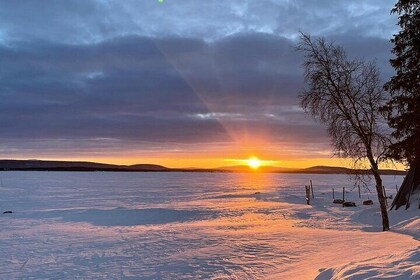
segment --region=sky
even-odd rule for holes
[[[229,0],[163,0],[112,1],[100,0],[14,1],[0,0],[0,158],[31,159],[84,160],[123,164],[152,163],[175,167],[213,167],[237,164],[237,160],[256,156],[273,165],[288,167],[305,167],[319,164],[338,165],[343,163],[332,158],[332,148],[324,127],[306,116],[298,104],[297,94],[303,89],[302,58],[294,49],[299,31],[325,37],[343,46],[350,56],[377,61],[384,82],[394,72],[387,61],[392,57],[390,38],[397,32],[396,17],[389,14],[395,0],[356,0],[352,1],[322,0]]]

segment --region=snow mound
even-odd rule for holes
[[[350,279],[354,280],[380,279],[420,279],[420,254],[418,249],[398,254],[394,254],[379,258],[373,258],[358,262],[353,262],[346,265],[324,270],[314,279],[318,280],[325,280],[329,279],[334,280],[343,280]]]
[[[414,218],[410,220],[408,220],[400,223],[395,227],[398,227],[401,231],[414,236],[418,238],[420,238],[420,219],[418,218]]]

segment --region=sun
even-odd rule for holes
[[[246,162],[250,168],[254,169],[258,169],[261,165],[262,162],[256,157],[250,157]]]

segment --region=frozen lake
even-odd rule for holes
[[[377,247],[368,241],[377,239],[377,222],[364,221],[358,210],[340,208],[331,204],[331,188],[335,186],[337,196],[341,196],[343,185],[351,193],[345,194],[356,199],[357,190],[345,175],[189,173],[40,172],[0,172],[0,211],[13,210],[13,214],[0,216],[0,279],[24,278],[85,279],[101,278],[116,279],[255,279],[279,276],[293,276],[300,269],[302,279],[316,275],[318,270],[337,257],[328,255],[318,263],[314,257],[322,248],[340,242],[344,235],[355,254],[367,254],[365,248],[355,248],[351,241],[363,239],[372,250]],[[317,206],[313,208],[305,205],[303,185],[308,184],[309,179],[313,180]],[[384,176],[384,183],[389,194],[395,194],[395,185],[401,183],[402,176]],[[399,242],[392,232],[384,242]],[[372,198],[377,208],[375,196],[364,193],[362,198]],[[411,243],[407,241],[407,249],[411,248]]]

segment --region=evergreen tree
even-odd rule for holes
[[[412,202],[412,194],[420,191],[420,0],[399,0],[391,12],[399,15],[398,25],[402,28],[399,33],[395,35],[391,41],[394,45],[393,52],[396,57],[390,60],[391,65],[395,68],[396,74],[386,83],[384,88],[391,93],[391,98],[382,109],[388,121],[390,127],[394,129],[393,134],[396,142],[389,147],[388,157],[404,162],[408,163],[410,169],[392,204],[391,210],[394,206],[397,210],[400,206],[406,205],[406,210]],[[416,207],[420,208],[419,199]]]
[[[388,121],[390,127],[394,129],[393,135],[396,141],[390,148],[389,156],[394,159],[407,162],[411,166],[416,165],[420,165],[420,0],[399,0],[391,12],[399,15],[398,23],[401,28],[400,32],[394,36],[391,42],[394,43],[393,53],[397,56],[389,61],[396,71],[396,74],[385,85],[385,89],[389,91],[392,97],[388,103],[382,109]]]

